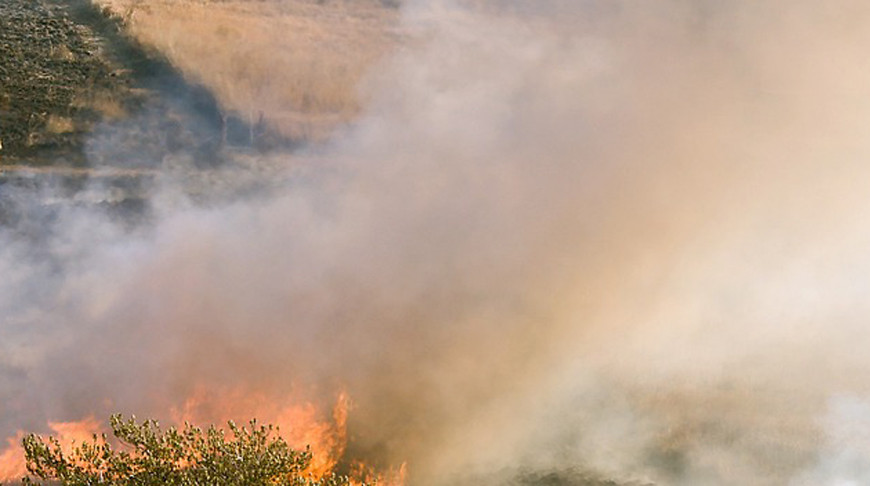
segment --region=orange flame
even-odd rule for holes
[[[24,452],[20,445],[24,435],[22,431],[15,436],[7,439],[7,446],[0,455],[0,482],[19,480],[26,474],[26,464]]]
[[[330,415],[322,413],[312,402],[298,402],[289,397],[282,400],[240,389],[215,391],[202,388],[194,392],[180,407],[170,411],[172,421],[177,425],[188,423],[213,423],[222,424],[229,420],[235,420],[243,423],[253,417],[276,426],[278,434],[294,449],[309,449],[312,455],[311,461],[303,474],[316,480],[332,472],[344,454],[347,442],[347,421],[350,408],[350,399],[344,392],[338,395]],[[49,427],[60,442],[64,452],[71,452],[77,444],[87,441],[93,442],[93,434],[99,435],[103,430],[99,422],[90,417],[78,422],[49,422]],[[0,450],[0,482],[18,480],[27,473],[24,452],[20,445],[25,434],[20,432],[7,440],[7,447]],[[402,486],[405,481],[405,466],[379,473],[362,463],[354,463],[351,468],[352,485],[376,482],[381,486]]]
[[[67,422],[49,422],[48,426],[60,443],[62,449],[65,454],[71,453],[76,447],[84,442],[93,442],[94,435],[99,435],[103,432],[100,423],[92,416],[79,421]],[[0,454],[0,482],[17,481],[27,474],[24,452],[21,446],[22,439],[26,434],[20,430],[14,437],[6,438],[7,447]]]
[[[296,403],[290,398],[278,401],[264,395],[238,389],[215,393],[203,389],[198,390],[186,400],[182,408],[173,410],[172,415],[175,423],[224,423],[228,420],[246,421],[252,416],[263,422],[275,425],[280,436],[294,449],[310,448],[312,461],[303,473],[317,480],[332,471],[343,454],[347,441],[346,426],[350,399],[343,393],[339,395],[333,408],[331,420],[321,415],[315,405],[309,402]]]
[[[360,486],[363,484],[375,484],[379,486],[404,486],[407,472],[407,467],[406,463],[401,464],[398,468],[389,469],[384,472],[375,471],[372,467],[358,461],[353,463],[351,470],[351,485],[356,486]]]

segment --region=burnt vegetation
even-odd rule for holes
[[[224,112],[215,97],[206,89],[189,81],[157,51],[141,44],[125,32],[124,20],[86,0],[59,1],[47,0],[8,0],[0,3],[0,93],[0,164],[148,167],[160,166],[167,158],[186,158],[199,167],[210,167],[223,161],[223,149],[227,146],[262,149],[287,146],[291,142],[267,133],[262,123],[252,125]]]
[[[109,92],[123,81],[113,76],[111,67],[96,54],[97,46],[90,41],[86,29],[70,20],[60,7],[37,1],[19,1],[11,0],[0,3],[0,79],[0,138],[3,144],[3,153],[22,156],[33,155],[50,148],[81,148],[81,134],[91,128],[101,117],[94,105],[86,102],[87,98],[95,98]]]

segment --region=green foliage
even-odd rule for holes
[[[52,437],[46,439],[32,434],[23,439],[28,471],[35,478],[72,486],[219,486],[229,485],[320,486],[349,486],[349,478],[333,475],[317,480],[305,476],[304,470],[311,460],[310,450],[296,451],[277,435],[274,428],[251,421],[248,429],[229,422],[229,434],[211,425],[206,431],[186,423],[183,429],[171,428],[162,431],[157,421],[147,420],[139,425],[134,418],[125,421],[119,414],[111,417],[112,432],[123,447],[119,450],[114,449],[104,435],[79,445],[71,453],[65,454],[58,440]],[[36,484],[33,479],[25,478],[24,484]]]

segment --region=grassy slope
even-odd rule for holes
[[[360,104],[356,87],[365,73],[392,45],[396,35],[395,29],[396,9],[376,0],[228,0],[224,1],[184,0],[93,0],[124,20],[129,30],[138,40],[159,50],[190,79],[209,88],[225,110],[237,112],[242,118],[254,122],[262,115],[266,123],[284,136],[307,139],[322,139],[336,125],[350,119],[358,112]]]

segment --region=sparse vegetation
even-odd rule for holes
[[[189,424],[180,429],[171,427],[163,431],[157,422],[148,420],[141,423],[116,415],[111,418],[112,433],[122,449],[115,449],[110,438],[94,436],[93,442],[78,444],[70,453],[56,438],[27,435],[23,441],[28,470],[32,477],[23,479],[24,484],[35,484],[39,479],[71,486],[109,485],[114,486],[177,486],[186,485],[209,486],[240,485],[345,486],[351,483],[347,477],[331,475],[318,479],[307,475],[306,468],[311,460],[311,452],[292,450],[272,426],[251,421],[247,427],[241,427],[229,421],[228,431],[212,426],[204,430]]]
[[[82,143],[77,133],[89,130],[102,114],[102,109],[89,101],[97,97],[107,98],[123,84],[123,80],[111,75],[111,67],[99,56],[94,54],[97,48],[89,32],[70,20],[62,9],[44,1],[0,1],[0,113],[0,141],[4,154],[31,154],[40,150],[76,146]]]

